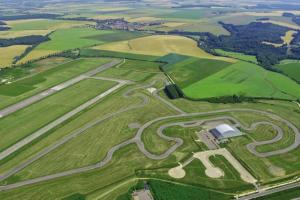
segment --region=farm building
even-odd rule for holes
[[[240,131],[233,127],[227,124],[223,124],[219,125],[213,129],[210,130],[210,132],[214,137],[216,139],[220,142],[225,142],[230,138],[236,137],[242,135],[242,133]]]

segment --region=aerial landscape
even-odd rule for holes
[[[87,200],[226,200],[234,199],[281,200],[300,199],[300,4],[299,0],[84,0],[0,0],[0,200],[38,200],[42,199]]]

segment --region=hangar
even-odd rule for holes
[[[220,143],[225,142],[230,138],[237,137],[237,136],[241,136],[242,134],[239,130],[234,127],[231,126],[227,124],[223,124],[219,125],[213,129],[210,130],[210,132],[216,140],[217,139]]]

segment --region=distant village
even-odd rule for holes
[[[141,30],[145,27],[150,26],[158,26],[163,24],[163,22],[162,21],[146,22],[129,22],[127,21],[123,18],[116,18],[118,19],[113,19],[97,20],[97,22],[95,26],[94,24],[94,28],[101,30],[105,30],[109,29],[120,30],[134,31]]]

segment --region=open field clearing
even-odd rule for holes
[[[116,78],[135,81],[139,82],[143,82],[150,78],[159,74],[161,74],[162,79],[163,77],[162,73],[159,69],[159,67],[160,63],[145,61],[129,60],[125,60],[125,63],[122,64],[113,68],[111,68],[100,73],[95,76],[104,77]]]
[[[60,83],[75,77],[83,73],[96,68],[110,61],[110,59],[100,58],[95,58],[91,59],[80,59],[65,63],[52,68],[50,70],[44,71],[33,76],[28,77],[12,83],[7,85],[0,85],[0,94],[1,98],[0,103],[0,108],[3,108],[7,106],[15,103],[21,100],[29,97],[48,88],[52,87]]]
[[[197,82],[218,72],[233,64],[228,62],[215,60],[206,59],[190,58],[189,58],[168,67],[164,70],[180,88],[184,88]]]
[[[2,119],[1,118],[0,126],[2,127],[0,133],[1,139],[0,148],[3,152],[3,150],[16,142],[47,124],[63,114],[75,108],[81,104],[94,97],[100,93],[103,92],[114,85],[114,83],[105,81],[97,80],[85,80],[79,83],[78,83],[47,98],[41,101],[15,113]],[[20,129],[14,125],[13,121],[18,121],[18,124],[23,128]],[[43,114],[47,111],[47,115]],[[95,88],[92,90],[88,88]]]
[[[82,26],[88,24],[90,24],[90,22],[74,21],[53,20],[43,19],[32,19],[28,20],[22,20],[6,21],[6,22],[12,29],[10,30],[15,31],[34,30],[49,30],[66,29],[74,27]]]
[[[293,29],[298,30],[300,30],[300,26],[298,26],[298,25],[286,22],[271,20],[268,20],[264,21],[260,21],[263,23],[271,23],[277,25],[282,26]]]
[[[44,175],[49,173],[62,171],[94,163],[100,161],[111,147],[129,138],[133,137],[136,131],[134,128],[130,128],[127,124],[134,123],[142,124],[151,119],[160,116],[168,115],[173,113],[169,108],[160,103],[160,101],[153,97],[149,96],[147,91],[147,93],[150,103],[140,108],[142,112],[138,112],[134,109],[125,113],[121,113],[104,121],[85,131],[82,135],[78,136],[63,146],[60,147],[29,167],[32,168],[38,168],[35,174],[28,174],[26,169],[24,175],[21,171],[20,174],[24,179]],[[63,127],[56,130],[49,136],[51,141],[46,138],[32,148],[29,148],[28,151],[22,152],[23,156],[17,159],[25,158],[23,153],[26,153],[36,151],[36,147],[42,148],[49,142],[53,142],[53,137],[65,135],[77,129],[81,126],[90,121],[94,121],[97,119],[101,119],[113,111],[117,111],[120,109],[127,109],[135,105],[143,105],[145,100],[142,99],[135,95],[132,97],[124,98],[122,94],[128,90],[128,87],[115,94],[108,99],[104,99],[101,103],[96,105],[90,110],[68,123]],[[63,159],[60,166],[55,160],[50,168],[48,159],[58,160],[59,157]],[[78,151],[73,148],[79,144],[82,144],[83,140],[87,144],[78,149]],[[75,157],[81,157],[81,162],[76,161]],[[44,166],[47,167],[43,170],[39,167]],[[119,126],[115,126],[117,122],[121,125]],[[156,108],[159,108],[154,112],[152,111]],[[143,113],[150,113],[146,115]],[[58,154],[62,156],[57,157]],[[140,91],[144,93],[143,90]]]
[[[283,71],[283,73],[295,80],[299,82],[300,82],[300,61],[295,60],[293,61],[284,61],[277,65],[276,67]]]
[[[255,56],[247,55],[240,53],[235,52],[231,52],[225,51],[221,49],[215,49],[216,53],[217,53],[223,56],[226,56],[241,60],[248,62],[256,63],[257,64],[258,62]]]
[[[0,47],[0,68],[7,67],[11,66],[13,64],[14,58],[21,55],[29,46],[25,45],[13,45],[15,46],[4,47]]]
[[[20,37],[34,35],[44,35],[42,36],[46,35],[52,31],[50,30],[20,30],[18,31],[0,31],[0,37],[1,39],[5,38],[4,39]]]
[[[126,52],[135,54],[139,54],[159,56],[163,56],[170,53],[175,53],[192,56],[204,58],[224,60],[233,60],[228,58],[216,57],[205,52],[199,48],[194,40],[185,37],[179,36],[154,35],[156,36],[152,36],[144,37],[127,41],[113,43],[102,45],[96,47],[92,47],[95,49],[122,52]]]
[[[177,29],[194,32],[209,32],[215,35],[229,35],[229,32],[222,27],[221,25],[216,22],[212,20],[205,20],[198,22],[186,23],[182,25],[175,27]]]
[[[129,39],[139,37],[143,35],[135,32],[131,33],[119,31],[101,30],[97,30],[90,28],[72,28],[68,29],[64,29],[58,30],[51,34],[50,37],[51,41],[45,42],[39,45],[33,50],[24,58],[18,63],[29,62],[27,61],[33,60],[55,53],[71,49],[80,48],[94,45],[98,44],[102,44],[110,42]]]
[[[282,38],[284,42],[284,44],[290,45],[293,39],[294,39],[294,35],[298,32],[296,31],[288,31],[284,37]]]
[[[187,97],[198,99],[201,98],[208,98],[224,96],[241,95],[251,97],[273,98],[284,99],[289,99],[294,100],[299,98],[300,88],[298,84],[287,77],[278,73],[267,71],[261,67],[254,64],[243,62],[242,61],[232,65],[221,71],[198,82],[184,88],[183,87],[183,91]]]

